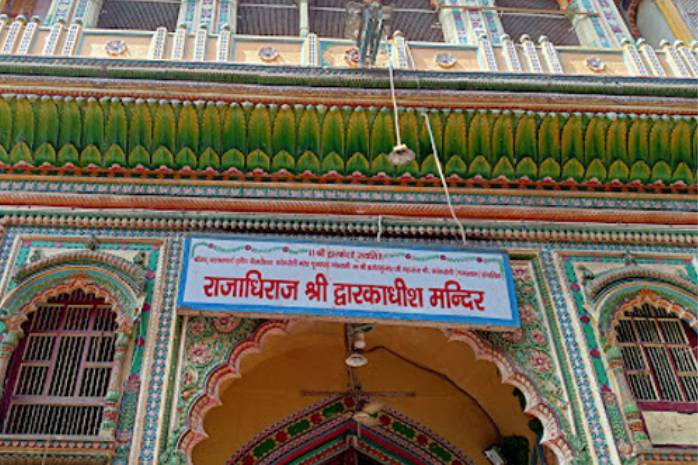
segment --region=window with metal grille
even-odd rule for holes
[[[251,35],[260,35],[297,36],[299,33],[299,12],[297,4],[295,0],[240,0],[237,9],[237,33]]]
[[[441,25],[436,12],[428,0],[396,0],[394,1],[383,1],[385,22],[384,27],[384,36],[391,37],[394,31],[401,31],[409,41],[443,42],[444,38]],[[336,38],[352,38],[356,37],[347,30],[347,20],[352,13],[358,10],[364,2],[360,0],[310,0],[309,5],[309,12],[310,30],[321,37]],[[357,27],[360,22],[355,21]]]
[[[573,27],[572,22],[561,9],[556,0],[495,0],[496,8],[500,8],[498,12],[505,33],[509,34],[514,41],[519,41],[522,35],[527,34],[535,40],[541,35],[545,35],[554,45],[580,45],[579,39]]]
[[[97,22],[97,28],[110,29],[155,30],[159,27],[165,27],[169,31],[175,30],[181,4],[181,0],[104,0]]]
[[[117,326],[114,313],[104,300],[79,290],[50,299],[31,314],[23,326],[25,336],[20,342],[13,356],[6,381],[5,394],[1,408],[3,434],[40,435],[95,436],[99,434],[104,402],[114,365],[115,343]]]
[[[661,308],[646,304],[625,312],[616,325],[616,340],[620,347],[627,381],[641,408],[648,410],[667,410],[691,412],[698,412],[698,373],[696,333],[676,316]]]

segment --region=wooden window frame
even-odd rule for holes
[[[682,377],[687,376],[698,376],[698,338],[695,332],[680,318],[667,310],[646,303],[641,306],[625,312],[616,323],[616,342],[621,350],[625,347],[639,348],[645,369],[629,369],[623,358],[623,372],[633,395],[639,407],[644,411],[668,411],[686,413],[698,413],[698,401],[689,401]],[[683,398],[679,401],[669,400],[662,389],[657,368],[648,353],[650,348],[662,348],[669,363],[673,379],[677,381],[676,386],[678,392]],[[630,376],[641,371],[648,375],[655,394],[659,400],[647,400],[639,399],[634,391]],[[692,356],[695,371],[678,371],[676,359],[671,349],[680,347],[687,348]],[[681,333],[685,339],[685,343],[673,343],[668,341],[663,328],[659,323],[661,321],[673,321],[678,322]],[[656,342],[643,341],[637,326],[636,321],[651,321],[660,341]],[[620,341],[618,329],[622,321],[628,321],[633,335],[633,341]],[[640,316],[631,314],[647,306],[651,309],[651,316]],[[657,310],[663,311],[666,315],[658,315]]]
[[[5,390],[0,406],[0,429],[3,437],[40,437],[55,436],[96,439],[101,437],[102,424],[104,420],[104,403],[110,387],[114,384],[114,378],[119,372],[118,361],[115,357],[116,351],[116,341],[119,331],[113,306],[91,293],[85,293],[85,301],[76,304],[70,297],[64,302],[53,302],[49,299],[40,305],[32,315],[36,316],[40,312],[50,312],[52,307],[60,312],[55,329],[38,329],[28,330],[20,340],[12,356],[5,383]],[[6,433],[11,409],[15,405],[41,405],[51,407],[74,406],[101,407],[95,434],[53,434],[48,432],[28,433]],[[68,338],[82,338],[82,347],[73,378],[72,394],[66,396],[58,395],[49,395],[53,382],[53,377],[58,366],[61,343]],[[19,386],[21,370],[30,366],[43,366],[49,368],[42,383],[41,395],[16,395]],[[92,368],[109,368],[109,375],[102,381],[105,394],[101,396],[81,395],[86,371]],[[31,336],[51,337],[49,360],[25,360]],[[91,345],[95,337],[112,337],[111,361],[88,361]],[[83,329],[65,329],[71,311],[81,307],[87,308],[88,321]],[[101,312],[111,312],[114,318],[108,330],[95,328],[96,320]],[[81,290],[73,289],[70,295]]]

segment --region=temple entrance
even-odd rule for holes
[[[258,465],[269,464],[344,465],[428,464],[433,465],[492,465],[485,453],[495,449],[506,454],[510,465],[529,465],[535,453],[537,465],[556,465],[553,453],[543,453],[538,444],[542,433],[531,428],[531,418],[522,413],[522,404],[511,386],[504,385],[494,363],[476,359],[467,344],[449,341],[440,329],[377,325],[364,334],[361,353],[365,360],[347,360],[353,351],[354,338],[347,338],[347,326],[341,323],[300,321],[291,326],[287,335],[267,336],[259,347],[239,361],[239,377],[223,383],[220,390],[220,405],[205,413],[203,426],[209,437],[195,445],[191,456],[193,465]]]

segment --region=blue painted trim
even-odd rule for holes
[[[505,250],[490,250],[465,247],[429,246],[407,242],[402,244],[388,243],[320,240],[312,241],[279,237],[268,237],[207,235],[187,236],[185,240],[183,262],[177,298],[177,307],[195,310],[223,312],[233,313],[237,312],[268,315],[299,315],[348,318],[353,319],[462,324],[483,327],[516,328],[520,325],[514,282],[508,255]],[[237,241],[250,241],[317,245],[321,244],[347,246],[365,248],[381,248],[441,252],[472,252],[485,255],[501,256],[508,292],[512,319],[476,318],[466,316],[438,315],[419,313],[410,314],[379,311],[367,311],[360,308],[333,309],[329,310],[313,308],[286,306],[282,307],[266,305],[234,304],[208,304],[184,301],[184,293],[189,271],[189,258],[192,241],[201,239],[220,240],[233,239]]]

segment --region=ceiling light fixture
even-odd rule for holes
[[[345,360],[346,365],[352,368],[359,368],[364,366],[368,364],[368,359],[363,355],[359,353],[355,352],[348,356]]]

